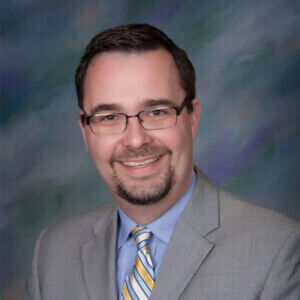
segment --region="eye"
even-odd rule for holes
[[[108,115],[102,116],[100,120],[101,121],[114,121],[118,119],[118,115],[114,114],[110,114]]]
[[[121,118],[119,114],[108,114],[104,115],[96,115],[92,117],[90,121],[95,124],[97,123],[99,124],[106,123],[110,123],[119,121]]]
[[[168,108],[158,108],[160,109],[155,109],[151,111],[149,115],[153,117],[160,117],[168,115]]]

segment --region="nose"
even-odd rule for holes
[[[139,148],[144,145],[150,143],[152,140],[151,136],[150,136],[148,131],[143,128],[139,122],[138,118],[134,117],[128,119],[127,127],[124,133],[123,134],[123,145],[127,147],[134,148]]]

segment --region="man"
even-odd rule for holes
[[[24,299],[150,299],[255,299],[299,299],[299,269],[300,243],[298,223],[278,213],[243,201],[214,185],[193,164],[192,145],[197,133],[201,110],[199,102],[195,97],[195,77],[194,68],[183,50],[179,48],[161,31],[149,25],[141,24],[131,24],[110,29],[95,36],[86,49],[76,73],[76,85],[79,104],[81,110],[79,123],[86,147],[99,173],[109,188],[115,201],[90,212],[72,217],[45,230],[38,239],[33,260],[32,272],[24,295]]]

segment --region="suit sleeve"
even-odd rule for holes
[[[26,283],[25,288],[23,294],[21,298],[23,300],[37,300],[42,299],[41,295],[40,286],[39,269],[40,251],[41,242],[43,238],[44,234],[46,230],[43,230],[38,239],[35,246],[34,254],[32,262],[31,271],[30,275]]]
[[[268,274],[260,299],[263,300],[279,300],[283,299],[288,300],[295,300],[300,299],[300,233],[298,227],[298,231],[293,233],[289,237],[283,244],[281,248],[273,262],[272,266]]]

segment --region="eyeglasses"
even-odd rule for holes
[[[119,134],[125,131],[128,123],[128,119],[131,118],[137,117],[141,126],[147,130],[155,130],[162,129],[174,126],[177,122],[177,118],[181,113],[183,109],[189,101],[189,98],[185,98],[183,102],[180,107],[172,107],[162,106],[144,110],[139,112],[135,115],[127,115],[123,113],[103,113],[87,116],[82,114],[82,121],[89,125],[91,130],[95,134],[104,135]]]

